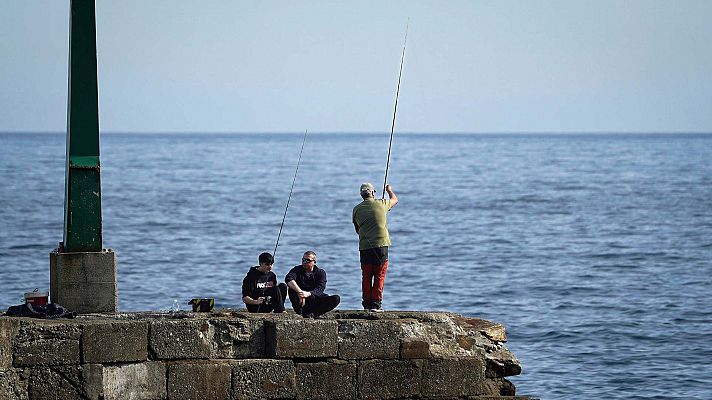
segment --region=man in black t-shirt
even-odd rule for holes
[[[296,266],[286,275],[285,280],[289,288],[289,298],[295,312],[306,318],[315,318],[334,309],[340,302],[340,297],[337,295],[329,295],[323,292],[326,288],[326,273],[323,269],[316,267],[316,253],[312,251],[308,251],[303,254],[302,260],[302,264]]]
[[[270,253],[262,253],[259,257],[259,266],[251,267],[243,280],[242,289],[243,300],[249,312],[266,313],[273,312],[280,313],[285,311],[284,304],[287,290],[287,286],[283,283],[277,285],[276,275],[271,271],[274,259]]]

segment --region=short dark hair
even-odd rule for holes
[[[315,252],[310,250],[311,251],[307,251],[303,254],[306,256],[307,255],[311,255],[315,257],[316,258],[317,256]]]
[[[270,265],[274,264],[274,259],[273,257],[270,253],[264,252],[259,255],[259,263],[262,264],[266,264]]]

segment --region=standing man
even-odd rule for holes
[[[384,187],[390,199],[375,199],[376,191],[371,183],[363,183],[360,188],[360,194],[363,201],[354,207],[352,217],[355,229],[359,236],[359,243],[360,261],[362,272],[362,304],[365,310],[382,311],[382,296],[388,263],[388,248],[391,244],[387,224],[387,212],[398,203],[398,198],[389,184]]]
[[[325,271],[316,265],[317,259],[316,253],[312,251],[308,251],[303,254],[302,260],[302,264],[296,266],[289,271],[285,278],[286,283],[289,288],[288,295],[294,311],[306,318],[316,318],[323,314],[332,310],[340,303],[340,297],[337,295],[328,295],[324,293],[327,281]]]
[[[287,288],[284,283],[277,285],[276,275],[271,271],[274,261],[273,256],[269,253],[264,252],[258,256],[259,266],[251,267],[243,280],[242,289],[243,301],[246,305],[247,311],[255,313],[267,313],[271,312],[280,313],[285,311],[284,304]]]

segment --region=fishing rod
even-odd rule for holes
[[[391,130],[388,154],[383,187],[382,198],[385,198],[385,194],[388,174],[390,161],[391,151],[395,124],[397,109],[401,79],[405,52],[406,48],[407,39],[409,24],[409,18],[408,20],[406,29],[404,42],[400,66],[397,88]]]
[[[280,227],[278,236],[273,254],[273,259],[275,258],[279,242],[289,206],[295,184],[296,179],[306,139],[307,135],[307,131],[305,130],[298,161],[295,171],[287,203],[286,204],[285,210],[282,221]]]

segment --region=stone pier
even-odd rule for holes
[[[335,311],[319,319],[304,319],[290,312],[282,314],[254,314],[232,311],[220,311],[209,313],[143,313],[82,315],[74,319],[42,320],[27,318],[0,317],[0,399],[376,399],[416,398],[423,399],[474,399],[515,398],[515,386],[505,378],[521,373],[520,363],[504,345],[506,338],[504,327],[496,323],[445,312],[395,312]]]

